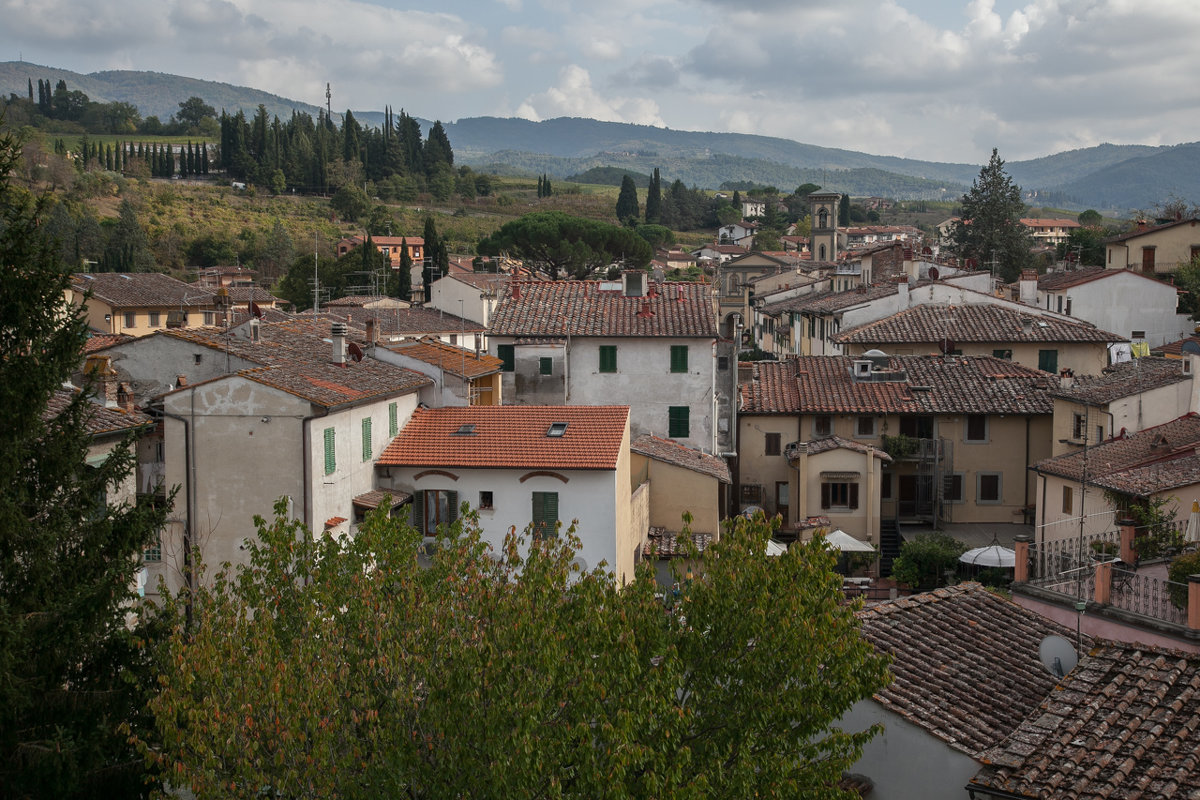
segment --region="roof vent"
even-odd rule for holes
[[[650,317],[654,316],[654,313],[649,302],[643,302],[642,306],[636,316],[643,317]]]
[[[861,360],[857,359],[852,362],[853,368],[853,375],[855,379],[866,378],[870,378],[872,367],[872,361],[868,360]]]

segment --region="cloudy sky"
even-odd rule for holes
[[[994,146],[1006,160],[1020,160],[1100,143],[1172,144],[1200,140],[1200,2],[1193,0],[609,0],[0,0],[0,60],[18,60],[86,72],[108,69],[152,70],[249,86],[323,106],[326,81],[332,84],[334,109],[381,110],[386,103],[416,116],[447,121],[482,115],[546,118],[576,116],[682,129],[757,133],[814,144],[938,161],[984,163]]]

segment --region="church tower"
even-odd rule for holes
[[[816,192],[808,196],[811,218],[810,251],[814,262],[830,262],[838,260],[838,217],[841,194],[834,192]]]

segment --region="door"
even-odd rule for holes
[[[918,487],[917,478],[915,474],[897,476],[898,480],[898,513],[900,517],[916,517],[918,504]]]

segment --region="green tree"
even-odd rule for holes
[[[1025,208],[1020,190],[1004,169],[1004,162],[994,149],[988,164],[982,168],[979,175],[961,201],[961,213],[952,233],[953,248],[961,258],[973,260],[980,268],[997,261],[1000,277],[1007,282],[1013,281],[1030,261],[1030,237],[1020,218]]]
[[[661,219],[661,207],[662,203],[660,169],[655,167],[652,174],[647,194],[645,208],[645,222],[649,225],[658,225]]]
[[[898,581],[923,591],[943,585],[945,572],[957,568],[959,556],[968,549],[964,544],[943,533],[938,532],[918,535],[901,546],[901,551],[893,566],[893,577]]]
[[[136,210],[131,200],[127,198],[120,203],[117,221],[108,238],[101,261],[101,271],[132,272],[145,272],[154,270],[155,262],[147,236],[138,219]]]
[[[194,129],[199,130],[204,120],[216,118],[216,110],[201,98],[193,95],[186,100],[179,103],[179,109],[175,115],[176,119],[183,124],[186,130],[190,132]]]
[[[262,276],[272,280],[283,274],[294,260],[296,255],[293,239],[286,228],[278,218],[267,233],[262,247],[258,254],[257,267]]]
[[[502,226],[498,231],[480,241],[477,247],[478,255],[497,256],[503,253],[521,259],[546,272],[555,280],[562,274],[578,279],[587,278],[598,270],[619,261],[632,268],[646,268],[654,254],[648,242],[632,231],[613,225],[552,211],[527,214]]]
[[[178,626],[162,654],[162,692],[151,702],[162,742],[144,751],[199,796],[252,796],[267,787],[273,796],[460,798],[753,797],[853,798],[836,784],[876,730],[845,732],[836,727],[842,712],[886,684],[886,662],[858,632],[853,606],[844,605],[831,554],[820,544],[799,544],[779,558],[764,557],[772,525],[762,519],[738,521],[705,555],[706,573],[682,584],[675,606],[665,610],[648,564],[623,588],[604,570],[580,573],[571,563],[578,543],[571,530],[533,542],[512,532],[495,552],[482,540],[474,515],[467,514],[441,533],[433,556],[420,556],[421,536],[408,524],[373,513],[351,541],[316,535],[288,517],[283,501],[249,544],[251,566],[218,578],[196,592],[197,627]]]
[[[413,262],[409,250],[406,236],[401,243],[401,254],[398,269],[391,271],[387,285],[386,292],[388,296],[408,301],[411,294],[411,278]]]
[[[1183,313],[1189,314],[1193,321],[1200,320],[1200,258],[1194,258],[1190,262],[1180,265],[1173,275],[1174,284],[1182,290],[1179,296],[1178,310]]]
[[[662,225],[644,224],[639,226],[635,229],[637,234],[644,239],[654,248],[669,246],[675,244],[675,239],[674,232]]]
[[[90,466],[87,422],[95,407],[84,392],[71,394],[65,406],[50,412],[50,399],[78,368],[88,329],[78,306],[63,306],[63,293],[71,284],[71,266],[61,263],[39,220],[47,210],[47,198],[35,199],[11,183],[21,144],[10,132],[0,133],[0,269],[0,302],[5,310],[0,326],[0,389],[6,408],[0,427],[0,465],[6,477],[0,489],[0,784],[6,797],[136,797],[148,791],[143,763],[117,728],[125,722],[138,730],[147,692],[145,652],[139,645],[146,630],[125,625],[134,600],[132,589],[141,554],[165,520],[165,511],[140,500],[133,506],[110,507],[103,498],[124,482],[135,462],[128,442],[98,466]]]
[[[637,190],[632,177],[627,174],[623,176],[615,209],[617,219],[625,226],[632,227],[636,225],[640,212]]]
[[[425,169],[430,177],[433,176],[435,167],[442,165],[453,168],[454,162],[452,149],[447,135],[440,121],[435,121],[426,138],[423,151]]]
[[[343,220],[356,220],[365,215],[370,208],[370,202],[362,187],[353,183],[346,183],[340,187],[330,200],[330,205]]]
[[[1093,209],[1087,209],[1078,215],[1077,220],[1080,225],[1087,227],[1096,227],[1101,225],[1103,221],[1102,215],[1097,211]]]

